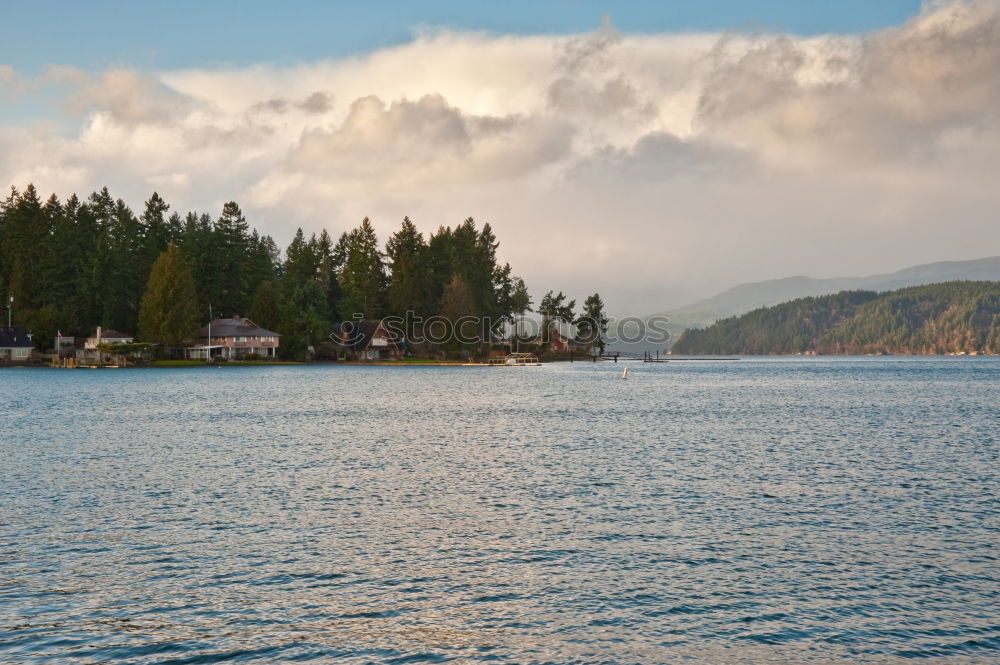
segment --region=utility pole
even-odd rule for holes
[[[208,337],[206,353],[207,362],[211,362],[211,350],[212,342],[211,333],[212,311],[212,307],[210,302],[209,304],[209,313],[210,315],[208,325]]]
[[[12,328],[12,307],[14,300],[13,295],[9,295],[8,308],[8,328]]]

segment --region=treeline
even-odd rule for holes
[[[807,353],[859,355],[882,354],[1000,353],[1000,282],[955,281],[907,288],[883,293],[864,291],[846,291],[827,296],[803,298],[720,320],[705,329],[687,329],[672,347],[673,353],[688,354],[754,355]]]
[[[74,194],[62,203],[54,194],[42,203],[34,186],[28,185],[22,193],[13,188],[0,205],[0,293],[14,296],[14,324],[32,331],[40,348],[49,348],[58,329],[65,335],[86,336],[98,325],[135,335],[141,300],[154,262],[172,242],[183,252],[197,285],[197,307],[206,320],[210,301],[218,313],[245,313],[258,286],[280,274],[279,250],[271,238],[250,230],[238,204],[226,203],[219,217],[191,212],[184,215],[170,211],[169,205],[154,192],[137,216],[122,200],[113,198],[106,188],[82,200]]]
[[[366,319],[410,313],[419,317],[442,316],[450,320],[471,316],[501,322],[530,311],[532,302],[523,281],[512,275],[510,266],[497,260],[498,241],[489,223],[479,227],[472,217],[454,227],[441,226],[426,238],[407,217],[398,231],[389,237],[383,249],[369,219],[334,240],[326,231],[306,237],[300,228],[283,253],[272,238],[251,229],[237,202],[226,203],[218,217],[198,212],[178,213],[154,192],[137,216],[122,200],[113,198],[106,188],[81,201],[75,194],[62,203],[54,194],[43,202],[32,184],[21,193],[14,188],[0,204],[0,293],[13,295],[15,325],[31,330],[40,349],[52,347],[57,329],[65,335],[86,336],[96,325],[153,338],[149,331],[167,327],[186,329],[192,317],[200,327],[208,320],[210,306],[214,316],[249,315],[258,325],[282,333],[280,352],[286,357],[300,357],[309,344],[320,349],[337,322],[361,313]],[[154,320],[185,271],[190,271],[194,289],[183,297],[196,302],[179,319],[168,324]],[[141,325],[140,313],[154,263],[172,244],[180,256],[165,257],[155,290],[147,300],[146,326]],[[587,300],[599,328],[603,323],[603,303],[596,293]],[[555,319],[572,318],[572,312],[561,311]]]

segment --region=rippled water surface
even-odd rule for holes
[[[437,368],[303,367],[137,370],[0,370],[0,663],[119,663],[308,662],[369,663],[473,662],[510,663],[1000,662],[1000,461],[1000,360],[904,358],[631,364],[629,381],[620,380],[621,364],[550,365],[537,368]]]

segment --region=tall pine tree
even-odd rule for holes
[[[166,345],[176,345],[195,337],[199,328],[198,301],[193,277],[190,268],[181,251],[176,245],[170,244],[154,263],[142,301],[139,319],[139,340]]]

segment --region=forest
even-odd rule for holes
[[[469,218],[453,227],[441,226],[426,238],[408,217],[382,246],[368,217],[335,239],[325,230],[307,237],[299,228],[283,252],[272,238],[251,228],[237,202],[226,202],[217,218],[208,213],[174,211],[156,192],[151,195],[138,214],[104,188],[83,200],[74,194],[62,202],[55,194],[43,201],[32,184],[19,191],[14,187],[0,203],[0,291],[13,297],[13,325],[33,331],[39,349],[52,347],[55,335],[89,336],[97,325],[138,335],[139,340],[171,345],[192,338],[210,317],[241,315],[282,334],[280,352],[286,358],[300,358],[309,345],[321,351],[336,323],[360,314],[369,319],[390,316],[443,317],[451,321],[467,315],[503,323],[532,310],[532,300],[523,281],[496,257],[499,243],[490,225]],[[537,308],[546,321],[583,321],[582,331],[605,330],[604,304],[597,293],[587,299],[580,320],[573,310],[575,302],[548,292]]]
[[[720,320],[704,329],[687,329],[672,347],[672,352],[678,354],[756,355],[809,353],[854,355],[875,354],[995,354],[1000,353],[1000,282],[954,281],[906,288],[882,293],[867,291],[846,291],[826,296],[802,298]]]

